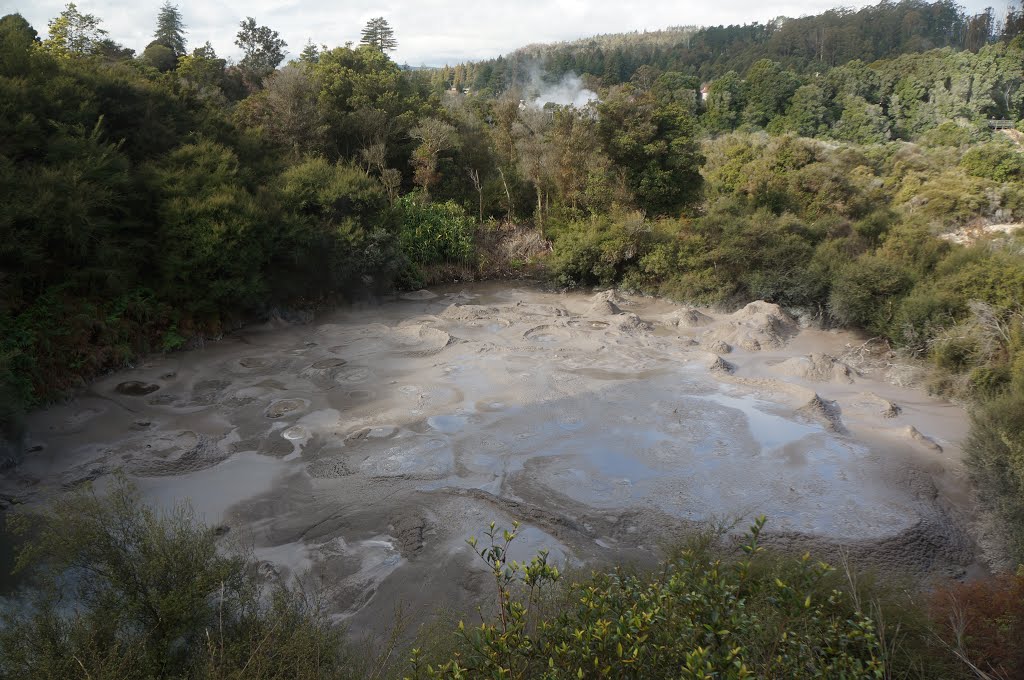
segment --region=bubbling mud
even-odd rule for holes
[[[960,574],[975,563],[978,553],[965,529],[973,515],[959,453],[967,422],[961,409],[885,380],[889,367],[873,368],[843,356],[863,341],[849,333],[803,328],[778,306],[757,301],[729,315],[611,291],[588,296],[481,285],[451,290],[420,291],[370,308],[338,310],[309,325],[252,327],[195,351],[151,358],[140,367],[103,378],[73,400],[30,416],[29,437],[37,447],[0,485],[0,490],[33,503],[121,471],[136,481],[146,499],[165,506],[187,498],[208,522],[250,540],[268,581],[312,569],[336,586],[333,612],[356,630],[384,630],[398,602],[428,613],[438,606],[466,607],[484,592],[484,575],[464,541],[490,523],[522,522],[521,558],[545,547],[561,562],[654,561],[663,545],[698,523],[767,514],[769,542],[830,557],[841,547],[856,559],[919,574]]]

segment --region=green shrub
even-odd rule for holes
[[[966,152],[961,160],[960,165],[971,175],[1000,182],[1014,182],[1024,179],[1024,156],[1011,141],[1000,137],[988,143],[974,145]]]
[[[386,248],[395,261],[385,264],[373,251],[380,246],[380,231],[389,232],[386,220],[388,201],[381,184],[360,168],[343,163],[331,163],[322,158],[311,158],[289,167],[281,174],[278,195],[283,213],[281,228],[268,252],[267,279],[272,286],[275,300],[286,302],[305,295],[325,295],[359,286],[363,275],[389,280],[402,266],[402,259],[396,248]],[[395,240],[393,234],[388,233],[389,240]]]
[[[571,286],[614,285],[640,266],[655,244],[652,226],[640,212],[617,211],[610,214],[592,216],[585,219],[571,219],[549,225],[547,232],[554,243],[554,253],[549,262],[553,276],[560,285]],[[654,267],[653,260],[647,263]]]
[[[453,201],[438,203],[429,203],[414,195],[405,195],[397,201],[396,208],[400,225],[399,240],[402,251],[414,265],[432,265],[450,263],[467,263],[473,258],[474,220],[468,215],[463,207]]]
[[[508,546],[516,537],[516,529],[502,532],[492,526],[483,545],[470,538],[470,543],[490,568],[497,591],[496,617],[477,626],[459,625],[456,649],[449,658],[431,659],[414,649],[412,675],[416,678],[690,678],[886,678],[891,651],[875,618],[860,607],[858,593],[842,589],[828,565],[810,560],[809,554],[795,560],[767,560],[758,541],[765,521],[760,517],[751,528],[738,555],[716,555],[711,537],[700,537],[676,552],[662,568],[648,576],[621,569],[571,583],[548,615],[540,592],[561,578],[542,553],[528,564],[507,561]]]
[[[931,340],[943,329],[950,326],[966,313],[967,307],[965,299],[955,291],[937,289],[930,283],[915,287],[910,293],[899,302],[889,335],[893,340],[917,354],[924,354],[928,350]]]
[[[979,405],[972,413],[970,432],[965,444],[966,460],[972,479],[981,491],[979,498],[983,504],[995,513],[1003,523],[1003,528],[1010,538],[1015,557],[1024,562],[1024,392],[1014,391]]]
[[[360,677],[346,655],[341,630],[329,624],[316,600],[298,588],[281,583],[265,591],[252,562],[243,554],[224,554],[218,549],[216,531],[199,523],[186,505],[165,513],[143,506],[134,490],[120,479],[104,497],[88,489],[55,499],[47,511],[13,516],[11,527],[23,538],[17,564],[37,585],[20,605],[6,609],[0,629],[0,678],[82,677],[105,678],[331,678]]]
[[[911,281],[907,273],[895,263],[876,255],[866,255],[849,264],[839,271],[831,289],[828,305],[830,314],[841,323],[860,326],[884,335],[892,321],[900,296],[910,288]]]

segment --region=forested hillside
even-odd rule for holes
[[[591,78],[606,86],[629,82],[644,67],[681,73],[706,81],[721,77],[730,71],[744,73],[760,59],[768,59],[800,75],[814,75],[851,61],[870,62],[947,47],[974,52],[997,40],[1009,42],[1024,29],[1024,14],[1012,5],[1005,17],[996,15],[991,8],[980,14],[970,15],[952,1],[903,0],[854,9],[834,9],[818,15],[795,18],[780,17],[767,23],[706,27],[682,27],[663,31],[609,35],[567,43],[529,46],[495,59],[439,68],[434,79],[443,86],[498,93],[527,84],[538,71],[555,82],[568,72]]]

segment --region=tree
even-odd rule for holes
[[[88,55],[93,54],[98,44],[107,35],[107,31],[99,27],[101,20],[93,14],[81,14],[74,3],[68,3],[58,17],[48,22],[49,36],[43,43],[44,49],[58,56],[64,57]]]
[[[880,106],[870,104],[861,97],[851,96],[844,99],[842,103],[842,114],[837,123],[833,126],[832,135],[837,139],[862,144],[874,144],[883,143],[891,138],[890,125]]]
[[[714,132],[726,132],[734,130],[738,125],[741,112],[744,104],[742,82],[738,74],[734,71],[730,71],[720,78],[711,83],[706,104],[706,113],[704,117],[705,127]]]
[[[318,63],[320,56],[320,51],[316,44],[315,45],[311,39],[309,39],[300,54],[299,61],[306,64],[314,64]]]
[[[781,122],[784,129],[789,130],[806,137],[813,137],[825,131],[827,127],[828,108],[825,92],[816,85],[804,85],[797,89],[790,101],[790,107],[785,117],[775,119]]]
[[[636,200],[636,206],[650,214],[675,214],[698,197],[702,182],[699,170],[702,160],[695,136],[695,119],[682,105],[674,103],[659,105],[649,93],[639,93],[628,85],[613,89],[598,106],[598,134],[607,155],[624,173]]]
[[[394,32],[387,21],[382,17],[377,17],[368,22],[362,31],[361,36],[361,43],[375,47],[383,52],[392,51],[397,48],[397,41],[394,37]]]
[[[410,132],[410,136],[420,142],[414,151],[410,161],[414,168],[414,180],[423,190],[425,197],[429,195],[429,189],[440,179],[440,175],[437,171],[438,158],[441,152],[457,147],[458,141],[456,131],[452,125],[435,118],[425,118],[414,128]]]
[[[187,83],[192,89],[203,97],[216,96],[221,93],[220,86],[224,78],[226,61],[217,57],[214,49],[210,43],[206,42],[204,46],[194,48],[192,54],[181,57],[177,63],[176,74],[181,81]]]
[[[125,61],[135,58],[135,53],[134,49],[128,48],[108,38],[98,41],[94,46],[93,51],[94,55],[113,62],[120,61]]]
[[[296,159],[304,154],[322,152],[326,128],[318,103],[318,90],[308,73],[308,69],[296,64],[290,64],[266,77],[263,90],[249,97],[239,104],[236,116],[252,127],[259,127],[267,138],[283,147],[288,148]]]
[[[0,74],[7,76],[27,72],[30,68],[32,48],[36,47],[39,42],[38,34],[28,22],[19,14],[9,14],[0,19]]]
[[[284,49],[288,44],[279,37],[279,33],[265,26],[258,26],[253,17],[249,17],[240,23],[240,29],[234,43],[244,51],[244,56],[240,65],[259,82],[275,70],[283,60],[285,55]]]
[[[46,511],[9,517],[13,532],[32,539],[21,541],[17,568],[42,587],[24,594],[24,600],[0,613],[0,677],[166,678],[171,677],[252,678],[254,667],[262,677],[317,678],[347,678],[354,660],[347,656],[339,629],[329,623],[316,595],[299,583],[265,586],[250,552],[222,549],[216,530],[203,524],[185,503],[164,511],[143,504],[138,492],[123,479],[115,480],[105,496],[88,489],[59,497]]]
[[[157,41],[152,41],[146,48],[140,58],[143,63],[162,72],[166,72],[174,69],[177,62],[177,58],[173,49]]]
[[[745,80],[746,90],[746,106],[744,112],[745,121],[759,127],[766,127],[770,121],[784,112],[786,105],[798,87],[798,82],[794,73],[783,69],[776,63],[767,59],[762,59],[755,63],[748,72]]]
[[[180,10],[168,0],[166,0],[159,10],[154,38],[156,43],[165,46],[173,51],[176,58],[186,55],[186,47],[184,35],[185,28]]]

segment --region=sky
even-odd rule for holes
[[[188,29],[186,37],[190,47],[210,41],[220,56],[238,60],[242,54],[233,43],[239,22],[249,16],[279,32],[288,44],[288,58],[295,58],[308,40],[332,47],[359,40],[360,29],[371,17],[384,16],[394,29],[399,48],[391,56],[399,63],[436,66],[494,57],[530,43],[570,40],[602,33],[651,30],[680,25],[712,25],[763,22],[779,16],[797,17],[821,12],[835,6],[860,7],[873,2],[832,0],[737,0],[716,3],[674,0],[343,0],[176,0]],[[78,10],[98,16],[111,38],[140,53],[150,41],[161,0],[77,0]],[[67,0],[0,0],[0,16],[18,11],[45,37],[47,22],[61,12]],[[960,0],[969,11],[976,12],[991,4],[1000,18],[1005,12],[1006,0]]]

